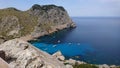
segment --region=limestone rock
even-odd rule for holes
[[[68,59],[70,60],[67,60],[63,63],[68,63],[72,65],[79,64],[77,65],[82,64],[86,64],[86,63],[82,61],[78,61],[73,59]]]
[[[65,58],[60,51],[57,52],[52,55],[52,56],[56,58],[61,61],[64,61],[65,59]]]
[[[7,61],[12,68],[65,68],[64,64],[62,63],[58,60],[47,53],[40,50],[36,48],[30,44],[21,40],[17,39],[13,39],[15,40],[11,40],[4,43],[0,45],[0,50],[1,50],[5,51],[6,55],[6,57],[10,58],[7,60]]]
[[[65,63],[68,63],[74,65],[76,64],[76,60],[72,59],[68,59],[70,60],[66,60]]]
[[[104,65],[99,65],[99,68],[111,68],[106,64],[102,64]]]
[[[80,61],[76,61],[77,64],[86,64],[86,62]]]
[[[66,68],[73,68],[73,66],[68,64],[67,63]]]

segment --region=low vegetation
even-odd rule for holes
[[[11,17],[12,16],[18,18],[18,22],[20,26],[21,30],[19,31],[19,35],[15,35],[18,36],[23,36],[31,33],[32,32],[33,32],[35,26],[37,26],[38,22],[38,17],[33,15],[31,15],[26,11],[21,11],[14,8],[8,8],[0,10],[0,22],[3,22],[3,20],[9,22],[9,23],[14,22],[12,20],[10,21],[6,20],[6,17]],[[7,27],[9,28],[5,27],[4,28],[0,28],[1,29],[5,31],[1,31],[0,34],[1,35],[4,37],[6,37],[6,39],[10,39],[14,38],[15,34],[14,36],[7,36],[7,33],[12,30],[14,29]],[[41,29],[44,30],[48,31],[52,28],[50,26],[54,23],[42,23],[40,26]],[[8,26],[8,24],[5,25]],[[15,24],[14,26],[16,26]],[[7,30],[4,30],[5,29]]]
[[[0,22],[4,16],[4,18],[10,16],[14,16],[18,18],[19,25],[23,27],[20,31],[20,34],[25,35],[31,32],[32,32],[34,27],[33,26],[37,25],[37,18],[32,16],[28,13],[24,11],[25,12],[21,11],[17,10],[18,9],[10,8],[6,8],[8,9],[4,9],[0,10]],[[10,28],[5,28],[10,30],[3,32],[1,32],[1,35],[6,36],[5,34],[9,31],[11,30],[9,29],[13,30]],[[11,23],[11,22],[12,21],[8,22]]]
[[[120,68],[120,66],[117,67]]]
[[[97,66],[90,64],[83,64],[77,65],[78,64],[74,65],[73,64],[73,68],[99,68]]]
[[[0,10],[0,22],[6,22],[7,21],[6,18],[10,16],[14,16],[14,17],[18,18],[18,23],[20,26],[21,30],[19,31],[19,35],[15,35],[18,36],[23,36],[27,34],[28,34],[33,31],[34,27],[32,27],[37,25],[37,17],[33,16],[32,16],[28,13],[24,11],[20,11],[14,8],[7,8],[5,9]],[[12,36],[7,36],[7,33],[12,30],[13,30],[13,28],[5,27],[6,28],[2,28],[0,29],[6,29],[6,31],[4,30],[1,32],[0,31],[0,35],[3,35],[1,36],[6,37],[6,39],[10,39],[14,37]],[[12,23],[12,20],[8,22],[9,23],[13,24]],[[7,24],[5,25],[8,26]],[[16,26],[18,25],[13,25]]]

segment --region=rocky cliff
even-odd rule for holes
[[[68,15],[68,14],[64,8],[60,6],[50,5],[43,5],[41,6],[36,4],[32,6],[29,10],[23,11],[17,10],[19,9],[11,8],[1,9],[0,12],[0,40],[3,39],[7,40],[10,39],[22,37],[28,36],[28,35],[33,38],[45,35],[46,34],[48,34],[65,28],[75,27],[75,25],[72,21]]]

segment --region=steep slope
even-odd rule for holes
[[[4,39],[7,40],[15,38],[24,37],[30,35],[28,36],[33,38],[37,37],[36,38],[40,36],[44,36],[43,35],[51,33],[56,31],[61,30],[65,28],[68,28],[75,27],[75,25],[69,17],[66,11],[63,7],[52,5],[45,5],[41,6],[36,4],[32,6],[29,10],[25,11],[21,11],[14,8],[10,8],[2,9],[0,11],[0,39]]]

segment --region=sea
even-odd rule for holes
[[[70,59],[70,58],[86,62],[92,64],[101,64],[116,65],[120,65],[120,17],[72,17],[73,22],[75,23],[77,27],[75,28],[69,29],[65,29],[58,32],[38,38],[38,39],[39,40],[30,42],[36,47],[42,50],[48,52],[46,53],[52,54],[58,51],[61,51],[63,55],[64,55],[66,59]]]

